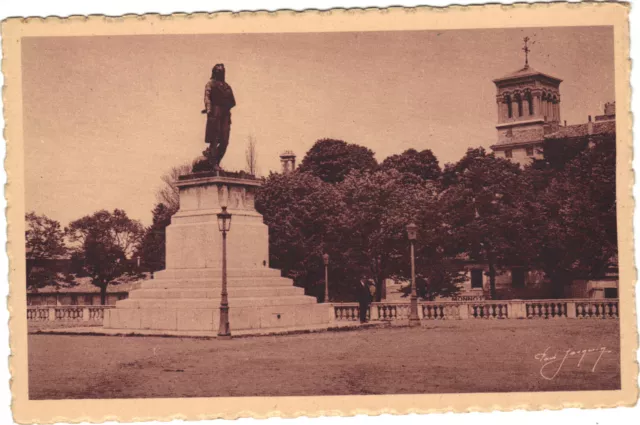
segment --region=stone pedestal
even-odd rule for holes
[[[167,229],[166,254],[166,269],[155,274],[155,279],[144,282],[140,289],[131,292],[128,299],[117,302],[115,309],[105,311],[104,327],[114,329],[188,331],[218,331],[221,287],[222,235],[218,228],[217,215],[225,205],[232,215],[231,228],[227,236],[228,286],[231,330],[304,327],[330,323],[326,305],[317,304],[314,297],[305,296],[302,288],[294,287],[291,280],[280,276],[280,271],[268,268],[268,228],[254,207],[255,191],[260,186],[260,181],[227,177],[190,175],[178,183],[180,194],[180,209],[172,218],[171,224]]]

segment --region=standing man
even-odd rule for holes
[[[213,67],[211,79],[207,83],[205,87],[204,102],[205,108],[202,112],[207,114],[207,119],[205,135],[205,141],[209,146],[205,153],[211,165],[214,170],[220,170],[220,163],[225,154],[229,142],[231,119],[231,114],[230,110],[236,105],[235,99],[231,88],[225,81],[225,71],[224,64],[217,64]]]
[[[359,306],[359,315],[360,323],[364,323],[367,322],[367,313],[372,299],[370,290],[368,285],[365,279],[361,279],[359,284],[357,293]]]

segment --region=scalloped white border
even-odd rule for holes
[[[289,417],[298,416],[301,414],[306,414],[310,416],[317,416],[321,414],[346,415],[351,415],[360,413],[373,414],[378,414],[386,412],[393,413],[408,413],[412,411],[423,413],[438,411],[444,411],[451,410],[447,407],[430,409],[409,409],[405,407],[400,410],[394,409],[379,409],[373,410],[365,408],[363,409],[355,409],[352,407],[343,406],[339,409],[330,411],[322,411],[296,410],[298,409],[291,410],[287,409],[280,412],[276,410],[270,410],[266,413],[262,413],[245,411],[236,411],[232,414],[224,416],[228,418],[245,416],[260,417],[269,417],[274,416]],[[166,22],[175,23],[176,20],[184,19],[191,20],[200,18],[207,14],[197,14],[188,16],[182,15],[172,17],[168,16],[151,15],[141,16],[129,16],[113,18],[97,17],[92,17],[88,20],[83,17],[74,17],[62,20],[54,18],[50,18],[45,21],[49,25],[47,31],[57,24],[61,24],[66,27],[71,23],[76,26],[81,26],[100,21],[113,23],[127,24],[133,21],[144,22],[153,22],[154,18],[158,22]],[[532,409],[541,408],[548,408],[555,409],[563,407],[563,403],[558,403],[557,399],[559,395],[564,393],[554,393],[556,400],[553,400],[552,404],[531,404],[532,399],[538,398],[531,395],[522,394],[523,398],[519,401],[513,400],[507,405],[490,404],[490,400],[484,400],[485,403],[489,401],[489,404],[478,403],[466,404],[466,407],[461,409],[457,408],[452,408],[457,411],[468,411],[472,410],[489,411],[494,408],[497,409],[510,410],[516,408]],[[305,17],[311,15],[322,16],[324,20],[331,19],[336,16],[346,16],[350,18],[356,17],[362,19],[373,13],[375,13],[387,15],[391,13],[398,13],[398,9],[382,10],[374,8],[366,11],[360,10],[334,10],[326,12],[310,11],[304,12]],[[546,10],[551,11],[549,8],[553,8],[562,7],[569,10],[573,9],[575,11],[579,6],[583,12],[592,5],[587,5],[581,6],[573,4],[568,5],[543,5],[534,6],[524,5],[520,5],[506,9],[504,6],[488,6],[500,12],[507,10],[514,12],[524,9],[530,12],[538,10],[541,8],[547,8]],[[427,12],[427,13],[460,12],[480,12],[481,9],[486,9],[489,7],[480,6],[478,7],[456,7],[445,10],[441,9],[426,8],[401,10],[401,12],[411,14]],[[259,13],[246,12],[238,14],[216,14],[208,17],[214,19],[218,19],[225,16],[231,16],[233,19],[251,17],[259,18],[266,15],[272,19],[276,16],[272,13],[259,12]],[[111,400],[98,402],[102,404],[110,404],[109,409],[119,409],[111,411],[123,411],[118,407],[126,407],[126,403],[132,406],[134,404],[126,402],[135,402],[136,406],[140,407],[139,405],[150,400],[127,400],[120,406],[115,406],[114,403],[120,404],[120,400]],[[100,421],[102,420],[117,419],[112,416],[91,417],[83,416],[68,417],[66,416],[55,418],[59,420],[63,419],[75,422],[83,420]],[[156,419],[167,420],[171,418],[193,418],[216,417],[206,413],[193,416],[185,412],[182,414],[165,416],[161,418],[154,416],[146,416],[150,419]],[[609,403],[592,403],[581,401],[577,403],[571,403],[568,405],[577,407],[590,406],[616,405],[620,403]],[[620,90],[617,89],[616,94],[617,101],[619,106],[625,99],[628,106],[629,98],[628,89],[623,90],[623,96],[621,100],[620,95]],[[357,403],[359,398],[362,400],[363,396],[351,396],[349,397],[326,397],[326,399],[340,399],[337,404],[342,404],[341,401],[345,399],[350,399]],[[487,398],[477,395],[452,395],[456,398],[472,398],[477,401],[483,401],[479,399]],[[301,12],[281,11],[277,13],[278,17],[290,15],[301,16]],[[378,396],[385,398],[385,402],[398,400],[407,396]],[[627,76],[629,64],[625,57],[622,63],[618,62],[618,65],[625,67]],[[37,408],[49,402],[29,402],[33,408]],[[28,25],[32,22],[44,22],[39,18],[33,18],[22,22]],[[14,343],[16,338],[15,333],[15,323],[12,323],[12,343]],[[622,188],[625,191],[624,196],[630,195],[628,188],[631,186],[627,186],[623,188],[618,187],[619,195]],[[637,332],[632,343],[634,351],[637,346]],[[497,399],[501,399],[501,394],[491,394],[489,398]],[[3,94],[8,98],[15,99],[8,94],[9,90],[5,87]],[[5,60],[3,63],[3,68],[9,68],[10,61]],[[241,404],[245,406],[249,405],[248,399],[241,399]],[[637,365],[634,358],[633,367],[636,369],[634,375],[637,375]],[[133,420],[144,420],[144,417],[139,416],[135,416]],[[623,134],[620,130],[622,126],[621,122],[618,122],[619,128],[618,135]],[[17,294],[13,293],[14,296],[9,305],[13,305]],[[13,160],[13,156],[12,149],[9,149],[10,159]],[[630,146],[630,137],[623,147]],[[626,124],[629,129],[627,133],[630,136],[630,122]],[[8,187],[7,190],[10,193],[14,187]],[[74,402],[86,405],[86,401]],[[7,168],[9,172],[12,167],[7,163]],[[9,130],[13,127],[9,127],[6,132],[8,138]],[[197,408],[199,403],[197,401],[193,407]],[[425,396],[415,396],[416,400]],[[125,418],[126,415],[121,414],[119,418]],[[160,400],[151,400],[153,402],[163,402]],[[506,398],[511,398],[512,394],[508,394]],[[357,21],[355,27],[360,27]],[[7,215],[11,215],[11,210],[9,210]],[[15,243],[20,246],[20,240]],[[628,207],[633,208],[632,202]],[[14,278],[17,270],[13,271]],[[43,416],[39,418],[47,421]],[[69,410],[72,410],[72,406],[69,406]],[[345,407],[347,407],[348,411],[344,411]],[[5,112],[7,118],[10,116]],[[69,405],[68,401],[63,403]],[[625,33],[628,28],[624,28]],[[633,272],[635,279],[635,269]],[[635,319],[633,323],[635,329]],[[16,362],[12,361],[12,366]],[[632,179],[627,181],[631,183]],[[11,109],[10,105],[7,109]],[[14,230],[10,228],[10,232]],[[206,399],[198,399],[203,401]],[[618,82],[617,86],[621,85]],[[588,393],[581,393],[586,395]],[[632,242],[630,247],[632,248]]]

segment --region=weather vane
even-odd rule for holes
[[[524,43],[524,47],[522,49],[525,53],[525,69],[529,68],[528,59],[528,54],[530,51],[529,46],[528,48],[528,43],[530,40],[530,38],[528,36],[523,38]]]

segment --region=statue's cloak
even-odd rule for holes
[[[229,139],[231,120],[231,115],[230,111],[236,104],[232,89],[226,82],[210,80],[207,86],[206,90],[209,94],[208,98],[210,110],[207,117],[207,122],[205,136],[205,142],[210,143],[226,145]]]

